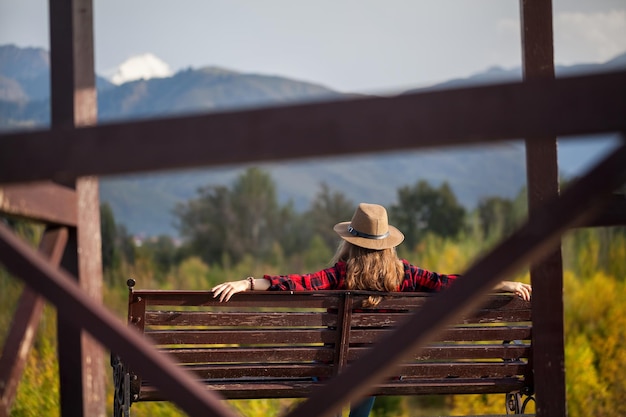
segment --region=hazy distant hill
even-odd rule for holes
[[[501,83],[518,81],[522,79],[522,71],[520,67],[510,68],[506,69],[501,67],[495,66],[484,71],[465,78],[452,79],[429,87],[411,90],[407,91],[408,93],[412,92],[456,88],[472,85]],[[573,76],[588,73],[597,73],[622,70],[626,68],[626,53],[623,53],[604,63],[584,63],[567,66],[561,65],[555,65],[555,73],[557,77]]]
[[[50,92],[50,60],[49,53],[41,48],[21,48],[14,45],[0,45],[0,131],[11,129],[44,126],[49,125],[50,115],[50,106],[49,102]],[[98,76],[96,81],[99,91],[104,91],[114,85],[102,77]]]
[[[123,119],[189,113],[257,106],[261,105],[318,99],[328,99],[340,96],[336,92],[318,85],[296,81],[281,77],[255,74],[246,74],[213,67],[208,67],[195,70],[189,69],[177,73],[171,77],[129,82],[105,91],[99,95],[99,120]]]
[[[474,207],[480,198],[496,195],[513,198],[525,183],[525,164],[523,147],[508,143],[486,148],[456,148],[443,151],[422,151],[268,164],[261,166],[271,174],[277,185],[280,201],[285,202],[291,200],[299,210],[305,210],[323,182],[329,184],[331,189],[342,192],[354,202],[365,201],[389,205],[395,202],[397,188],[424,179],[435,185],[447,180],[460,201],[468,207]],[[342,95],[320,85],[288,79],[283,77],[241,73],[213,67],[183,70],[170,77],[129,82],[116,86],[98,76],[99,121],[141,118],[326,99]],[[101,182],[101,201],[111,204],[118,222],[125,224],[131,232],[149,235],[175,234],[171,209],[176,203],[194,197],[198,187],[210,184],[229,184],[246,167],[191,170],[182,172],[103,178]],[[20,48],[0,45],[0,130],[49,125],[49,59],[46,51],[33,48]],[[519,69],[508,70],[494,68],[466,79],[453,80],[429,88],[449,88],[480,83],[509,81],[521,78]],[[561,68],[558,73],[605,70],[626,67],[626,54],[604,64],[593,64]]]
[[[520,147],[504,144],[487,150],[480,148],[467,148],[444,152],[430,151],[409,152],[355,157],[345,157],[284,163],[265,164],[260,166],[270,173],[277,185],[281,202],[293,201],[297,209],[305,210],[324,182],[333,190],[342,192],[355,203],[362,201],[379,203],[387,205],[395,202],[398,188],[405,185],[412,185],[420,179],[425,179],[435,186],[445,180],[449,182],[460,201],[469,207],[474,206],[481,197],[493,195],[514,197],[525,182],[524,154]],[[113,206],[116,218],[135,232],[150,235],[157,233],[174,233],[169,209],[178,201],[184,201],[195,196],[198,187],[210,184],[228,185],[235,177],[243,172],[244,167],[197,170],[174,173],[145,175],[103,179],[101,183],[101,198]]]
[[[39,48],[20,48],[13,45],[0,46],[0,73],[3,79],[12,81],[17,90],[7,96],[5,92],[0,93],[0,98],[9,101],[34,101],[43,99],[49,97],[49,69],[50,61],[48,53],[44,50]]]

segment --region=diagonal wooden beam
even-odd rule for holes
[[[152,344],[135,331],[125,325],[111,312],[99,303],[95,303],[80,288],[73,277],[62,269],[55,268],[42,256],[19,239],[4,224],[0,223],[0,262],[15,276],[21,279],[55,305],[59,314],[68,322],[79,328],[85,329],[103,345],[135,364],[138,371],[154,382],[161,391],[169,393],[169,399],[177,404],[190,416],[234,417],[237,415],[226,403],[222,402],[220,396],[208,391],[188,373],[179,367],[165,354],[156,350]]]
[[[582,227],[599,227],[622,226],[626,226],[626,194],[611,194],[610,201],[602,212],[581,226]]]
[[[77,223],[77,201],[76,192],[70,188],[47,181],[39,183],[8,185],[0,188],[0,213],[9,214],[18,217],[44,222],[48,224],[55,224],[75,227]]]
[[[452,287],[429,300],[410,320],[374,347],[371,352],[348,367],[343,374],[335,378],[288,414],[288,417],[322,417],[329,416],[345,404],[367,394],[368,387],[394,375],[395,365],[433,339],[444,325],[452,323],[465,313],[480,304],[482,297],[496,283],[525,265],[538,260],[554,249],[563,233],[595,213],[606,201],[607,193],[626,182],[626,145],[622,145],[588,174],[567,189],[560,198],[554,198],[532,216],[522,227],[469,269],[463,277],[455,282]]]
[[[259,109],[234,112],[119,123],[72,129],[59,127],[48,131],[0,135],[0,183],[46,180],[50,179],[63,183],[83,175],[103,175],[253,162],[400,150],[432,146],[439,147],[529,137],[562,136],[621,131],[626,128],[626,71],[548,80],[541,80],[432,92],[417,93],[385,98],[372,98]],[[27,165],[20,162],[27,159],[32,162]]]
[[[8,417],[13,402],[17,391],[18,384],[26,364],[27,356],[32,346],[43,309],[44,299],[26,285],[23,290],[12,320],[12,325],[8,333],[0,359],[0,417]],[[55,267],[59,265],[68,239],[68,231],[66,227],[45,229],[38,251],[45,257],[48,258],[51,266]]]

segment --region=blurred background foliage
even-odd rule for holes
[[[126,279],[134,277],[140,288],[207,290],[217,283],[252,275],[309,272],[328,266],[338,242],[331,228],[336,222],[350,219],[357,203],[349,200],[326,184],[322,184],[309,209],[302,213],[295,212],[291,203],[282,205],[277,202],[275,184],[269,174],[257,168],[251,168],[239,177],[231,187],[207,187],[199,189],[196,197],[176,206],[174,212],[181,239],[163,236],[139,240],[116,222],[111,209],[106,204],[101,207],[102,249],[104,273],[104,304],[125,321],[127,297]],[[565,324],[566,387],[569,416],[626,416],[626,380],[621,371],[626,360],[626,304],[623,300],[626,289],[626,227],[574,229],[563,238]],[[486,197],[472,211],[461,206],[446,183],[436,188],[422,180],[411,186],[398,189],[398,204],[389,207],[390,222],[406,233],[406,241],[398,249],[399,255],[424,268],[443,273],[461,273],[519,225],[526,217],[526,190],[522,189],[516,198]],[[58,368],[56,358],[56,312],[47,304],[10,416],[59,416]],[[504,414],[504,395],[471,395],[467,396],[383,397],[377,399],[372,417],[449,415]],[[0,267],[0,341],[3,345],[23,285]],[[263,417],[283,415],[298,399],[230,401],[244,416]],[[131,409],[135,417],[173,417],[186,415],[171,403],[136,403]],[[9,218],[0,218],[35,247],[43,226]],[[521,271],[511,279],[529,282],[528,271]],[[112,404],[112,383],[108,380],[107,403]],[[528,411],[535,412],[532,403]]]

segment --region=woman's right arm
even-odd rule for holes
[[[214,298],[220,297],[220,302],[229,300],[233,294],[249,290],[263,290],[292,291],[304,291],[340,289],[343,286],[345,273],[345,263],[339,263],[332,267],[314,273],[301,275],[297,274],[271,276],[267,275],[260,279],[253,279],[253,287],[249,278],[242,280],[228,282],[217,285],[212,290],[214,293]]]

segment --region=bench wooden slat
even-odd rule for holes
[[[248,362],[252,363],[261,361],[272,362],[294,362],[298,361],[305,362],[317,361],[322,362],[332,362],[333,358],[333,348],[328,346],[309,347],[295,346],[288,347],[257,347],[211,348],[202,349],[194,348],[177,348],[164,350],[175,358],[175,360],[181,363],[234,362]]]
[[[282,363],[226,364],[185,366],[184,368],[192,372],[202,379],[236,379],[240,378],[257,379],[267,378],[282,379],[325,377],[327,378],[333,376],[334,372],[332,364],[316,363],[308,362],[310,363]]]
[[[474,379],[456,378],[409,380],[387,384],[382,384],[375,388],[372,393],[376,395],[432,395],[475,394],[486,394],[507,393],[520,390],[524,388],[524,382],[517,378],[511,377],[504,378],[483,378],[479,380]]]
[[[218,299],[214,299],[211,291],[172,291],[150,290],[138,290],[133,292],[133,297],[146,297],[148,306],[214,306],[222,309],[249,308],[286,307],[285,302],[289,296],[289,303],[298,308],[313,308],[328,309],[337,308],[339,301],[335,292],[299,292],[295,293],[289,292],[265,292],[262,300],[257,297],[259,293],[239,293],[227,303],[220,303]]]
[[[188,311],[147,311],[146,316],[146,323],[151,326],[213,326],[226,327],[230,326],[241,327],[245,326],[252,327],[272,327],[279,328],[288,326],[293,327],[336,326],[337,320],[337,314],[312,314],[308,312],[234,312]]]
[[[146,322],[152,325],[204,326],[226,326],[230,325],[237,326],[273,326],[278,327],[286,325],[297,326],[335,326],[337,318],[335,313],[312,315],[308,312],[236,312],[223,311],[219,312],[203,311],[146,311]],[[518,310],[482,309],[463,319],[463,323],[520,322],[527,322],[531,320],[531,310],[527,308]],[[352,322],[352,327],[360,327],[393,326],[406,319],[407,313],[390,311],[383,314],[376,312],[354,312]]]
[[[440,360],[481,359],[479,360],[490,359],[512,360],[519,358],[528,358],[531,353],[531,349],[530,345],[506,345],[498,344],[476,345],[433,345],[423,348],[409,360],[420,360],[425,361]],[[348,354],[348,360],[353,362],[368,352],[368,347],[351,347]]]
[[[205,383],[206,388],[219,394],[226,399],[274,398],[302,398],[306,397],[310,394],[311,390],[323,384],[309,379],[306,381],[273,381],[269,380],[261,384],[253,384],[242,382]],[[153,386],[142,387],[138,401],[166,401],[169,399],[161,393]]]
[[[464,394],[492,394],[513,392],[522,389],[525,383],[515,378],[485,378],[480,380],[457,378],[444,378],[442,379],[424,379],[420,381],[403,381],[377,385],[371,390],[369,395],[441,395]],[[205,383],[207,389],[218,393],[226,399],[273,398],[303,398],[308,396],[312,390],[320,386],[324,382],[305,381],[267,381],[263,385],[257,384],[235,383]],[[167,396],[163,396],[157,389],[151,386],[142,387],[141,395],[137,400],[144,401],[168,401]]]
[[[465,363],[461,362],[439,363],[422,363],[404,364],[398,370],[398,374],[410,379],[413,378],[470,378],[503,377],[518,375],[524,375],[528,370],[528,363],[520,361],[513,362],[483,362],[477,363],[469,362]]]
[[[315,363],[233,363],[229,364],[199,365],[185,366],[185,368],[203,379],[237,379],[288,378],[300,378],[329,377],[333,375],[333,368],[331,364]],[[528,363],[520,361],[513,362],[468,362],[418,363],[404,364],[396,370],[398,376],[410,379],[437,378],[473,378],[502,377],[525,374],[528,370]]]
[[[163,349],[180,363],[239,362],[248,362],[252,363],[256,361],[273,362],[319,361],[326,362],[332,361],[333,353],[333,348],[329,346],[309,347],[262,347],[204,348],[181,348]],[[477,345],[455,345],[436,345],[423,348],[410,360],[423,360],[421,361],[464,359],[492,359],[511,360],[519,358],[528,358],[531,353],[530,345],[505,345],[499,344]],[[368,352],[368,347],[350,347],[347,359],[352,362]]]
[[[336,339],[336,330],[327,328],[320,328],[316,329],[268,329],[240,330],[236,329],[216,330],[148,330],[144,332],[157,344],[165,345],[200,344],[208,345],[215,344],[256,344],[289,343],[334,343]],[[446,329],[435,341],[494,341],[527,340],[531,338],[531,328],[523,326],[500,326],[487,328],[465,327]],[[375,343],[391,331],[390,329],[376,329],[360,328],[351,331],[350,343],[360,344],[369,343]]]
[[[254,344],[262,345],[275,344],[291,344],[296,345],[322,343],[328,344],[336,341],[337,331],[326,328],[317,329],[294,329],[230,330],[166,330],[146,331],[146,335],[159,345],[182,345],[187,344],[194,345],[237,344],[245,345]]]
[[[404,310],[413,311],[421,309],[424,303],[433,297],[437,297],[437,293],[393,293],[389,296],[383,296],[377,306],[371,310]],[[530,309],[529,303],[517,297],[512,297],[506,294],[491,294],[478,309],[483,310],[525,310]],[[352,309],[361,309],[363,301],[367,299],[368,295],[361,295],[361,293],[376,295],[378,294],[359,291],[354,291],[352,298]]]
[[[482,327],[466,327],[465,326],[446,329],[435,339],[435,342],[446,341],[498,341],[527,340],[531,338],[531,328],[528,326],[504,326]],[[361,328],[352,330],[350,336],[350,343],[373,343],[379,340],[393,329],[373,329]]]
[[[458,323],[464,324],[500,323],[505,322],[513,323],[516,322],[527,322],[531,321],[531,309],[517,310],[485,310],[483,309],[465,317]],[[410,312],[406,313],[395,312],[394,311],[381,313],[366,313],[354,312],[352,318],[352,327],[371,327],[396,326],[404,320],[406,320]]]

